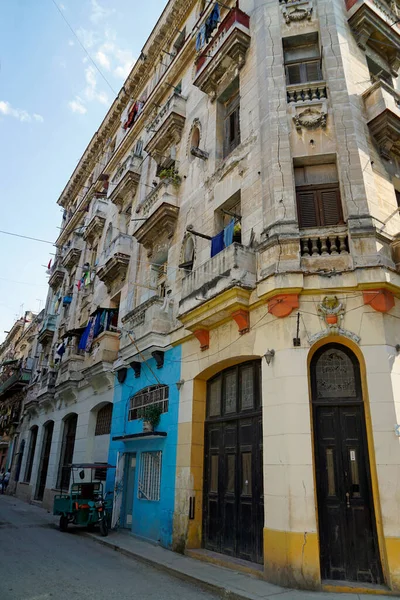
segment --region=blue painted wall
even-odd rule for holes
[[[115,378],[114,407],[113,411],[109,457],[109,463],[115,465],[118,452],[133,453],[137,455],[132,517],[132,533],[146,539],[158,542],[165,547],[171,547],[172,541],[175,488],[179,401],[179,393],[176,384],[180,379],[181,363],[181,347],[176,347],[166,352],[163,368],[157,369],[155,360],[150,358],[147,362],[151,369],[144,362],[142,366],[140,378],[135,378],[133,369],[129,368],[126,380],[122,385]],[[157,430],[167,432],[167,437],[161,438],[136,440],[127,442],[113,441],[113,437],[139,433],[143,432],[143,424],[141,420],[128,421],[129,403],[131,397],[144,388],[158,383],[151,371],[155,373],[161,383],[169,386],[169,407],[167,413],[162,414]],[[160,502],[153,502],[138,498],[137,485],[141,456],[141,452],[156,451],[162,451],[161,489]],[[109,470],[106,489],[113,490],[115,471]],[[123,512],[125,501],[123,497],[122,504],[121,523],[124,518]]]

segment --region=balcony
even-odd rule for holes
[[[131,203],[134,197],[140,180],[143,157],[134,155],[129,156],[118,169],[111,181],[108,192],[108,198],[121,210],[125,203],[129,194],[128,201]]]
[[[147,127],[147,131],[151,136],[146,146],[145,151],[153,157],[158,163],[162,163],[164,157],[169,155],[169,150],[171,146],[179,144],[186,118],[186,99],[178,93],[174,92],[152,121]]]
[[[170,238],[174,233],[179,212],[179,207],[168,202],[164,202],[156,201],[156,205],[147,219],[133,234],[137,241],[145,247],[149,254],[152,254],[153,245],[159,243],[160,239],[165,238]]]
[[[38,402],[38,394],[40,389],[40,385],[38,381],[34,382],[36,383],[31,383],[27,386],[26,393],[24,401],[24,413],[30,414],[35,413]]]
[[[287,99],[288,103],[295,103],[308,102],[316,100],[326,100],[327,96],[326,83],[322,81],[312,83],[307,83],[295,84],[287,85]]]
[[[388,159],[395,157],[400,158],[400,94],[393,89],[383,81],[378,81],[371,86],[363,95],[365,110],[366,110],[368,127],[372,136],[378,145],[382,156]]]
[[[51,267],[50,272],[50,276],[48,282],[49,286],[54,290],[57,290],[61,285],[64,279],[65,271],[62,267],[60,263],[58,261]]]
[[[397,72],[400,66],[400,27],[398,9],[396,13],[392,8],[392,4],[383,0],[346,0],[346,5],[348,12],[348,21],[350,26],[357,36],[357,42],[360,47],[365,50],[366,46],[370,46],[387,60],[391,67],[393,74],[397,77]]]
[[[73,402],[77,400],[78,393],[77,391],[79,382],[83,379],[82,371],[84,362],[84,357],[77,354],[71,354],[66,357],[64,356],[56,376],[55,388],[55,392],[54,396],[55,400],[62,400],[66,402]],[[50,399],[48,394],[43,399],[43,403],[48,403]]]
[[[128,269],[131,252],[132,242],[131,236],[124,234],[119,234],[111,243],[109,247],[105,249],[101,256],[99,261],[102,266],[98,270],[97,274],[100,280],[104,282],[108,289],[110,289],[115,280],[124,280]]]
[[[25,369],[19,367],[13,371],[15,372],[7,372],[2,374],[0,381],[0,395],[13,393],[19,391],[25,387],[29,383],[31,376],[31,370]]]
[[[37,400],[42,403],[46,400],[52,400],[55,391],[55,387],[57,379],[57,372],[50,370],[45,370],[40,379],[38,392],[37,393]]]
[[[75,234],[70,241],[63,258],[61,262],[62,266],[68,271],[78,264],[84,246],[83,241],[81,237]]]
[[[105,389],[111,389],[114,382],[114,374],[112,370],[112,364],[117,359],[120,342],[120,333],[109,331],[104,331],[93,341],[90,353],[85,355],[82,374],[85,380],[90,383],[95,393],[99,393]]]
[[[100,237],[104,228],[105,223],[108,209],[108,200],[98,197],[94,201],[90,215],[87,219],[85,225],[85,229],[83,235],[83,239],[90,244],[93,244],[96,238]]]
[[[243,67],[245,63],[247,51],[250,45],[251,40],[250,31],[250,17],[238,8],[234,8],[227,15],[221,23],[214,37],[198,57],[196,63],[196,76],[193,84],[214,99],[219,95],[219,87],[226,73],[233,72]]]
[[[254,251],[239,244],[234,243],[212,258],[183,279],[182,286],[182,295],[179,307],[179,319],[190,313],[206,302],[232,288],[241,288],[247,290],[254,289],[256,284],[256,261]],[[213,321],[212,315],[206,325],[211,325]]]
[[[166,300],[157,296],[153,296],[130,312],[121,320],[124,326],[120,346],[120,356],[126,363],[134,359],[138,353],[137,346],[142,354],[143,353],[150,358],[152,351],[165,348],[169,344],[168,335],[172,327],[172,316]],[[131,337],[126,333],[127,329],[135,340],[136,346],[132,344]]]
[[[38,335],[38,340],[42,345],[46,345],[52,341],[56,325],[57,315],[47,314],[44,319],[43,323]]]

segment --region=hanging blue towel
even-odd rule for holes
[[[215,29],[217,27],[218,23],[220,20],[220,11],[218,2],[216,2],[210,15],[209,20],[210,18],[210,23],[211,31]]]
[[[225,247],[227,247],[233,243],[234,225],[235,223],[233,218],[230,223],[225,227],[224,232],[224,243]]]
[[[221,231],[221,232],[212,238],[211,243],[211,257],[213,257],[224,249],[224,230]]]
[[[200,28],[198,33],[196,37],[196,51],[198,52],[202,49],[206,42],[206,27],[204,23]]]
[[[91,326],[92,322],[92,318],[90,318],[88,323],[86,327],[81,336],[78,348],[81,350],[85,350],[89,333]]]

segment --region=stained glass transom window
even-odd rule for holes
[[[357,396],[354,366],[349,356],[344,352],[335,348],[333,348],[324,352],[317,361],[316,368],[316,385],[318,398],[332,398],[355,397]]]

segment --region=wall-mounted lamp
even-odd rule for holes
[[[178,381],[177,380],[176,385],[179,392],[180,390],[185,382],[185,381],[186,380],[182,379]]]
[[[268,349],[264,356],[268,366],[270,365],[272,360],[275,355],[275,350],[273,349]]]

